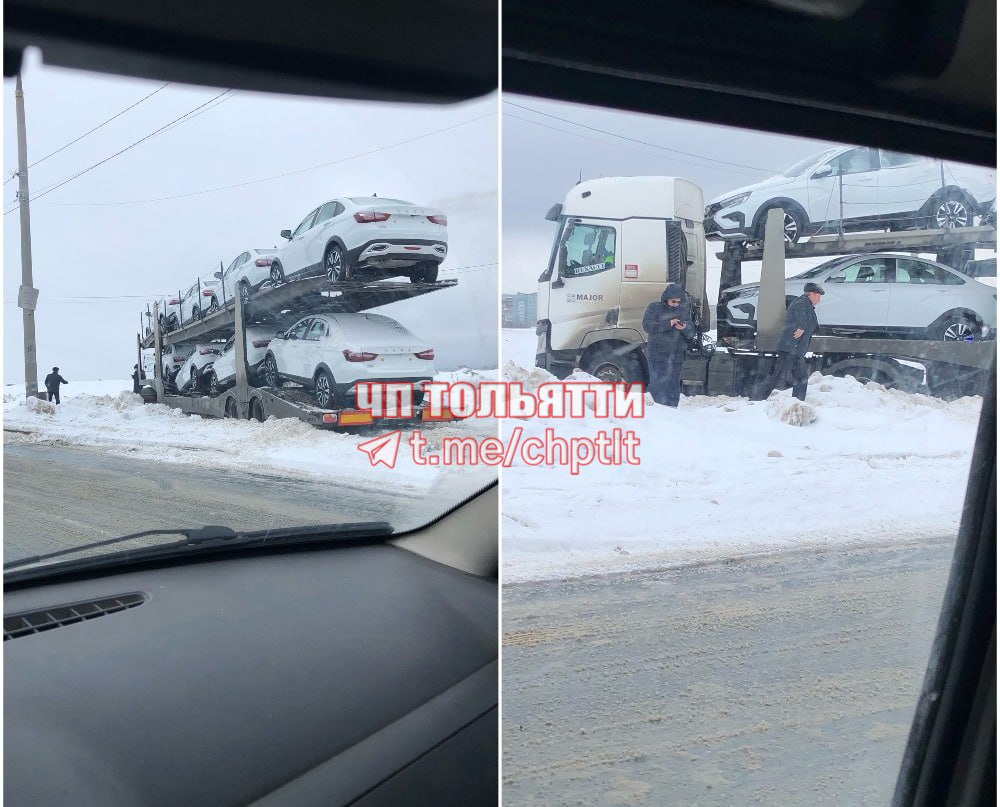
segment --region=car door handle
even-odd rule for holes
[[[870,289],[871,294],[872,293],[884,293],[888,290],[886,289]]]

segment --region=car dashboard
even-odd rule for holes
[[[497,580],[464,572],[391,543],[237,555],[19,587],[5,592],[5,797],[11,805],[180,805],[495,804],[497,799]],[[462,508],[428,529],[454,533]]]

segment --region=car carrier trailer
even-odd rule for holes
[[[255,387],[249,384],[246,345],[246,326],[267,327],[282,332],[306,315],[330,313],[355,313],[454,287],[458,281],[453,279],[427,283],[372,281],[329,281],[324,276],[287,282],[255,296],[245,303],[238,295],[219,309],[174,330],[163,332],[158,310],[154,309],[150,332],[139,341],[141,367],[143,349],[155,348],[154,376],[143,397],[190,413],[209,417],[265,420],[269,417],[295,418],[322,428],[370,425],[377,420],[370,412],[352,408],[326,409],[319,407],[305,388],[285,386],[281,388]],[[234,336],[236,383],[215,397],[198,393],[183,395],[163,377],[162,350],[165,345],[230,338]],[[393,418],[393,424],[429,421],[430,413],[417,404],[410,419]]]
[[[658,298],[667,282],[678,282],[691,297],[698,333],[682,369],[685,394],[750,396],[774,365],[776,344],[786,309],[784,263],[786,248],[780,215],[770,212],[763,245],[727,242],[721,254],[720,293],[742,282],[742,264],[749,261],[763,261],[756,328],[753,337],[708,346],[702,335],[710,329],[711,308],[707,296],[703,203],[700,187],[684,179],[669,177],[612,177],[578,183],[545,217],[560,224],[548,263],[539,280],[536,364],[562,379],[578,368],[606,381],[649,382],[645,334],[640,325],[646,306]],[[810,368],[826,374],[856,377],[911,391],[923,390],[946,398],[975,391],[995,355],[995,340],[972,342],[814,336],[811,343]],[[821,257],[879,252],[935,253],[941,262],[961,269],[975,247],[996,248],[996,228],[992,225],[948,230],[920,230],[818,237],[787,247],[787,257]]]

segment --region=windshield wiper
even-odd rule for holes
[[[151,536],[182,535],[183,540],[141,547],[113,554],[116,558],[149,554],[170,550],[189,548],[248,546],[268,544],[279,544],[286,545],[323,539],[352,539],[385,537],[394,533],[390,523],[373,521],[321,525],[241,532],[237,532],[226,526],[207,525],[199,528],[148,530],[43,554],[30,556],[3,563],[4,572],[57,558],[76,554],[90,550]],[[110,556],[94,556],[91,560],[101,560]]]

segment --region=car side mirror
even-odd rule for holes
[[[283,238],[287,240],[291,240],[292,236],[292,231],[288,229],[283,229],[285,230],[281,230],[280,235]]]
[[[214,273],[213,276],[214,277],[220,280],[224,279],[223,278],[223,272],[219,271]]]
[[[832,175],[833,169],[831,165],[824,165],[815,171],[812,176],[813,179],[826,177]]]

